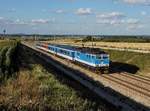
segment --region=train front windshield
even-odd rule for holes
[[[109,56],[107,55],[97,55],[96,58],[100,60],[105,59],[109,59]]]

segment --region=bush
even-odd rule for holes
[[[13,65],[13,56],[15,51],[15,47],[10,47],[6,53],[5,57],[6,55],[5,65],[7,74],[11,74],[13,71],[13,67],[12,69]]]
[[[11,44],[7,43],[7,46],[5,42],[5,46],[1,46],[2,48],[0,51],[0,72],[1,76],[0,77],[2,83],[2,79],[6,78],[6,79],[10,76],[15,72],[17,71],[17,60],[16,62],[17,56],[17,43],[15,42],[11,42],[9,43]]]
[[[92,36],[88,36],[81,41],[84,42],[93,41],[93,37]]]
[[[5,62],[6,56],[5,55],[8,49],[8,47],[3,47],[1,51],[0,52],[0,65],[1,73],[4,73],[5,71],[5,65],[4,60]]]

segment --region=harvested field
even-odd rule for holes
[[[134,43],[120,42],[85,42],[84,45],[87,46],[91,46],[93,44],[98,47],[98,46],[103,47],[117,48],[128,49],[145,50],[146,50],[150,51],[150,43]],[[68,44],[77,45],[81,46],[82,44],[82,43],[81,39],[75,40],[74,38],[73,40],[69,39],[62,39],[64,40],[60,39],[58,40],[52,41],[48,41],[51,43],[55,43]]]

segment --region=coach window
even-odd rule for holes
[[[89,57],[88,53],[87,55],[87,59]]]
[[[100,54],[99,56],[96,56],[96,59],[101,59],[101,58]]]
[[[94,59],[94,56],[92,54],[92,59]]]
[[[91,55],[89,55],[89,60],[91,57]]]

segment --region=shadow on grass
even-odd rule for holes
[[[125,63],[117,62],[112,62],[111,60],[110,69],[111,73],[116,73],[117,72],[122,73],[120,72],[125,72],[133,74],[136,74],[138,71],[139,69],[140,68],[135,65]]]

